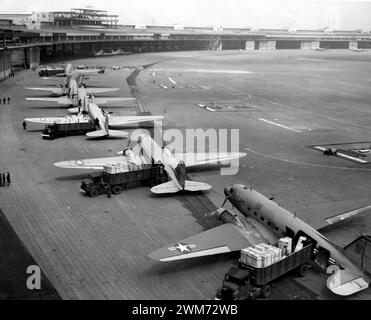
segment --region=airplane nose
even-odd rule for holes
[[[224,193],[226,197],[228,197],[232,194],[233,190],[232,186],[226,186],[224,189]]]

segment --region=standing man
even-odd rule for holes
[[[6,177],[7,181],[5,182],[7,182],[7,186],[10,186],[11,182],[10,174],[11,173],[7,172],[7,176]]]
[[[5,106],[6,102],[6,99],[4,95],[3,99],[3,103]]]
[[[8,104],[10,104],[10,99],[11,101],[10,97],[7,98]]]
[[[24,120],[22,124],[23,126],[23,130],[26,130],[27,124],[25,120]]]
[[[6,176],[4,171],[2,174],[2,180],[3,186],[6,186]]]

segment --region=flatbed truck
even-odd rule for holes
[[[52,140],[56,139],[56,138],[74,135],[82,135],[88,132],[95,131],[96,127],[94,121],[90,121],[86,122],[66,123],[55,123],[50,125],[46,125],[41,135],[43,139]]]
[[[218,292],[216,296],[216,300],[253,300],[259,297],[267,298],[270,296],[272,288],[272,282],[278,278],[290,272],[294,271],[300,276],[304,276],[307,271],[307,265],[312,256],[313,250],[313,244],[307,244],[301,249],[285,257],[280,260],[265,267],[255,267],[240,261],[238,267],[233,266],[225,275],[222,287]]]
[[[162,164],[145,164],[136,169],[119,173],[112,173],[104,172],[90,175],[89,178],[83,180],[80,188],[83,190],[85,194],[91,197],[96,197],[101,194],[106,194],[110,192],[115,195],[119,194],[127,188],[128,184],[136,182],[140,182],[144,185],[153,186],[167,181],[168,179],[166,172]]]

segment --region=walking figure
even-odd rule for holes
[[[3,97],[3,102],[4,106],[6,103],[6,99],[7,98]]]
[[[25,120],[24,120],[22,124],[23,126],[23,130],[26,130],[27,124]]]
[[[6,183],[7,181],[7,186],[10,186],[11,182],[10,174],[11,173],[7,172],[6,181],[7,179]]]
[[[8,104],[10,104],[10,99],[11,101],[10,97],[7,98]]]

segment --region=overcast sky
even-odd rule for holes
[[[236,27],[281,28],[289,28],[308,29],[330,27],[336,29],[351,30],[356,29],[371,30],[371,0],[355,1],[350,0],[344,1],[312,0],[103,0],[66,0],[62,1],[50,0],[0,0],[0,13],[67,10],[74,8],[83,8],[90,5],[95,9],[107,10],[110,14],[119,14],[121,24],[134,24],[159,25],[178,24],[188,26],[213,26]]]

